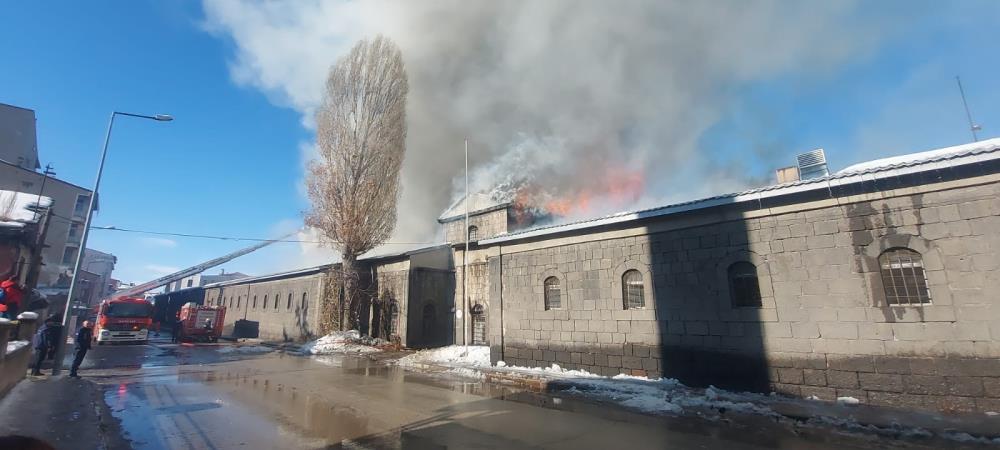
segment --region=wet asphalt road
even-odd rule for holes
[[[80,374],[101,387],[107,404],[135,449],[280,449],[313,448],[467,449],[550,448],[560,449],[677,448],[745,449],[756,448],[885,448],[900,445],[864,437],[788,427],[762,418],[755,423],[647,416],[573,398],[563,398],[456,378],[415,373],[356,357],[305,357],[280,353],[233,353],[230,344],[192,346],[171,344],[166,339],[146,345],[97,346],[88,354]]]

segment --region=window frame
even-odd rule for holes
[[[746,308],[753,308],[758,309],[764,306],[764,298],[761,288],[761,279],[760,272],[756,264],[750,261],[742,260],[730,263],[726,269],[727,286],[729,290],[729,295],[731,307],[735,309]],[[744,292],[750,286],[745,286],[746,282],[740,282],[741,286],[737,286],[737,279],[734,275],[734,269],[741,267],[744,269],[752,268],[753,274],[753,294],[748,298],[744,295],[740,295],[740,292]],[[745,272],[738,280],[750,279]],[[750,299],[751,303],[745,301]],[[739,291],[742,287],[744,291]]]
[[[645,279],[643,272],[637,269],[631,268],[624,271],[621,275],[622,305],[624,310],[638,310],[645,309],[647,305],[645,293],[646,288]],[[638,306],[632,306],[629,289],[638,289],[638,296],[639,302]],[[635,280],[627,281],[626,277],[631,275],[638,276],[638,284]]]
[[[885,302],[887,306],[910,306],[915,307],[933,305],[933,298],[930,288],[930,282],[923,261],[923,255],[918,251],[905,247],[891,247],[881,252],[878,257],[879,273],[883,287]],[[896,261],[886,261],[884,258],[893,253],[904,254],[909,258],[910,273],[906,274],[903,267],[895,268],[891,267]],[[915,286],[913,286],[916,291],[912,296],[906,283],[907,275],[913,279]],[[900,284],[896,282],[897,278],[902,280],[903,295],[904,301],[900,301],[901,296],[899,290]],[[917,275],[915,267],[919,267],[921,275]],[[899,277],[895,275],[894,270],[899,270]],[[918,302],[910,301],[915,296]],[[917,261],[912,261],[915,254]],[[921,289],[925,295],[920,296]],[[902,261],[897,262],[901,265],[905,263]],[[891,285],[886,281],[893,281]]]
[[[478,241],[479,239],[478,233],[479,229],[478,226],[474,225],[470,225],[467,229],[467,240],[471,242],[472,241]]]
[[[546,311],[567,309],[564,307],[562,291],[563,293],[562,285],[560,277],[553,275],[549,275],[543,279],[542,283],[543,299],[543,306]],[[550,293],[554,290],[549,287],[552,286],[556,286],[558,305],[554,307]],[[549,283],[553,281],[555,283]]]

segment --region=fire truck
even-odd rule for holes
[[[94,336],[99,346],[107,342],[130,342],[145,343],[148,339],[149,330],[152,324],[153,305],[149,302],[142,298],[130,297],[120,297],[101,302],[97,309],[97,317],[94,332]]]
[[[99,345],[108,342],[146,342],[153,319],[154,309],[152,303],[140,297],[143,293],[195,274],[257,250],[294,234],[290,233],[277,239],[265,241],[160,278],[117,292],[112,298],[103,300],[98,307],[94,335]],[[224,309],[217,319],[220,327],[224,314]]]

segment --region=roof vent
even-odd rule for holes
[[[825,154],[823,149],[817,149],[812,151],[797,155],[798,170],[800,179],[805,180],[823,177],[829,175]]]

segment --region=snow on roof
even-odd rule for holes
[[[480,246],[558,233],[638,220],[748,201],[757,201],[761,199],[866,181],[870,181],[984,161],[1000,159],[1000,137],[986,141],[894,157],[856,164],[829,176],[774,185],[638,211],[625,212],[597,218],[563,224],[531,228],[479,241]]]
[[[494,200],[488,195],[480,193],[475,193],[470,196],[471,200],[468,210],[470,214],[482,212],[508,205],[508,203],[501,203]],[[466,197],[463,197],[454,203],[445,211],[439,217],[438,221],[447,221],[455,218],[464,217],[466,210]]]
[[[36,223],[39,217],[34,210],[40,208],[47,208],[51,206],[52,202],[52,198],[21,192],[4,190],[0,190],[0,226],[9,227],[22,227],[27,223]]]
[[[1000,143],[1000,138],[994,138],[988,140],[972,143],[949,147],[879,159],[859,163],[846,167],[835,174],[845,174],[863,171],[875,168],[928,160],[938,158],[946,157],[978,150],[987,150],[997,147]]]

